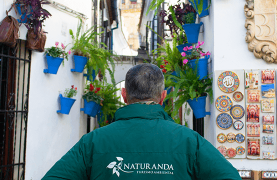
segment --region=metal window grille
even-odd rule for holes
[[[26,142],[27,130],[28,108],[29,85],[30,75],[31,51],[26,49],[26,45],[25,41],[18,40],[16,48],[10,48],[0,43],[0,103],[0,173],[0,180],[18,180],[24,179],[25,167]]]

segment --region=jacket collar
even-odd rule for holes
[[[155,119],[162,119],[172,121],[174,122],[172,118],[163,110],[162,106],[158,104],[156,105],[138,104],[131,104],[126,106],[125,106],[118,109],[115,114],[115,121],[122,120],[129,120],[138,118],[139,119],[146,119],[150,120]]]

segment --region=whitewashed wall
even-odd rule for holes
[[[86,133],[86,115],[79,109],[84,106],[81,97],[83,93],[84,79],[82,73],[74,73],[69,70],[74,67],[72,56],[69,57],[69,61],[64,60],[64,65],[61,65],[56,75],[43,73],[43,69],[47,68],[46,59],[45,61],[42,53],[32,51],[31,70],[29,104],[28,126],[27,137],[26,162],[26,169],[25,180],[41,179],[54,163],[59,159],[79,140],[82,135]],[[53,16],[46,20],[44,30],[48,33],[45,47],[54,46],[56,42],[67,44],[72,42],[68,32],[71,28],[75,34],[76,31],[78,19],[69,14],[58,10],[49,5],[42,6],[49,11]],[[56,114],[59,109],[59,102],[58,100],[59,92],[63,92],[66,88],[70,88],[72,84],[78,88],[76,100],[71,110],[69,115]],[[91,27],[91,18],[92,0],[79,0],[77,4],[75,0],[55,0],[60,3],[74,10],[85,14],[89,19],[86,20],[86,27]],[[13,0],[0,0],[0,21],[5,17],[5,12],[10,6]],[[20,30],[20,38],[25,40],[26,34],[26,29],[23,24]],[[12,9],[10,15],[18,18]],[[70,44],[67,49],[69,51]]]
[[[244,26],[245,22],[244,8],[245,2],[244,0],[212,0],[212,4],[210,10],[210,16],[201,19],[204,23],[204,33],[200,34],[200,39],[205,41],[204,51],[211,51],[211,57],[210,74],[216,70],[226,70],[249,69],[273,69],[277,68],[277,64],[268,64],[263,60],[255,58],[253,53],[248,50],[248,45],[245,41],[246,30]],[[251,170],[277,170],[276,160],[259,160],[237,159],[228,159],[237,169],[244,170],[242,169]],[[214,116],[216,110],[214,104],[211,104],[208,110],[210,109],[212,114],[210,118],[209,117],[205,118],[205,137],[214,144],[216,140],[215,127],[216,127],[215,114]],[[214,80],[213,87],[217,86],[216,82],[218,77],[213,76]]]

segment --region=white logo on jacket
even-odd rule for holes
[[[108,168],[113,169],[113,174],[116,173],[119,178],[120,175],[119,170],[126,173],[131,173],[134,171],[125,171],[121,169],[123,162],[122,163],[123,159],[122,157],[116,157],[119,162],[117,165],[116,161],[111,162],[107,167]]]

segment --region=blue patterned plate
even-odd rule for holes
[[[222,112],[226,112],[230,110],[232,106],[233,103],[232,102],[231,98],[225,95],[222,95],[218,97],[215,102],[215,105],[218,110]]]
[[[230,113],[234,119],[241,119],[244,115],[244,108],[240,105],[235,105],[231,107]]]
[[[241,143],[243,143],[245,140],[245,136],[243,134],[239,133],[236,135],[236,142]]]
[[[233,123],[233,119],[232,119],[231,115],[230,115],[226,113],[222,113],[218,115],[216,120],[217,126],[221,129],[227,129],[231,127]]]

